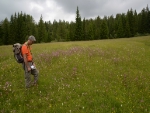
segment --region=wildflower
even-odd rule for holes
[[[49,107],[52,107],[51,103],[50,105],[49,103]]]

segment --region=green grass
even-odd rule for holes
[[[13,57],[12,46],[0,46],[0,71],[0,112],[5,113],[150,113],[150,35],[145,37],[127,38],[122,39],[106,40],[89,41],[73,42],[60,42],[56,43],[36,44],[32,45],[32,51],[36,65],[40,73],[39,78],[39,85],[26,90],[25,87],[24,76],[24,72],[21,64],[16,63],[15,59]]]

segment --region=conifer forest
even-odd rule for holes
[[[81,17],[80,12],[78,7],[77,7],[75,20],[70,22],[64,20],[60,20],[58,21],[54,20],[53,22],[49,21],[44,21],[42,14],[39,21],[35,23],[34,17],[33,19],[32,15],[26,14],[22,12],[15,13],[11,15],[10,19],[6,18],[4,20],[0,20],[0,45],[8,45],[16,43],[16,42],[23,43],[26,41],[29,35],[34,35],[37,39],[36,43],[45,43],[53,41],[78,41],[106,39],[122,38],[126,38],[138,36],[142,36],[149,35],[150,33],[150,11],[148,5],[147,7],[142,9],[140,13],[137,13],[137,11],[132,9],[128,9],[126,13],[119,14],[107,16],[102,17],[98,16],[93,19],[87,19],[83,17]]]

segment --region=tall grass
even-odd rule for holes
[[[125,39],[103,40],[92,41],[72,42],[60,42],[56,43],[36,44],[32,46],[32,51],[36,65],[40,73],[39,78],[39,82],[38,86],[35,86],[25,90],[24,76],[24,72],[21,64],[16,63],[15,59],[13,57],[12,46],[1,46],[0,49],[0,71],[0,112],[5,113],[74,113],[150,113],[150,36],[140,37]]]

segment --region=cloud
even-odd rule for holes
[[[118,13],[127,13],[128,9],[132,9],[137,11],[138,13],[144,8],[148,5],[150,5],[150,0],[12,0],[0,0],[0,12],[1,16],[0,17],[0,21],[5,19],[7,17],[9,20],[11,15],[14,15],[15,11],[17,13],[22,11],[22,12],[30,15],[34,18],[37,23],[42,15],[44,21],[49,21],[49,19],[52,23],[54,19],[58,21],[60,20],[71,21],[75,21],[77,6],[79,7],[79,12],[81,16],[82,20],[85,16],[86,19],[92,18],[96,18],[98,16],[102,17],[105,16],[109,16],[114,15],[114,16]]]
[[[146,5],[150,3],[150,1],[148,0],[110,0],[112,1],[108,0],[81,0],[83,1],[79,0],[54,0],[56,1],[58,5],[62,6],[65,11],[66,12],[75,13],[75,12],[78,5],[81,16],[82,17],[84,18],[85,17],[87,18],[101,16],[103,17],[104,15],[108,16],[112,15],[116,15],[118,13],[127,13],[125,12],[129,11],[127,10],[132,8],[133,10],[137,9],[138,11],[138,12],[142,10],[142,8],[146,7]]]

